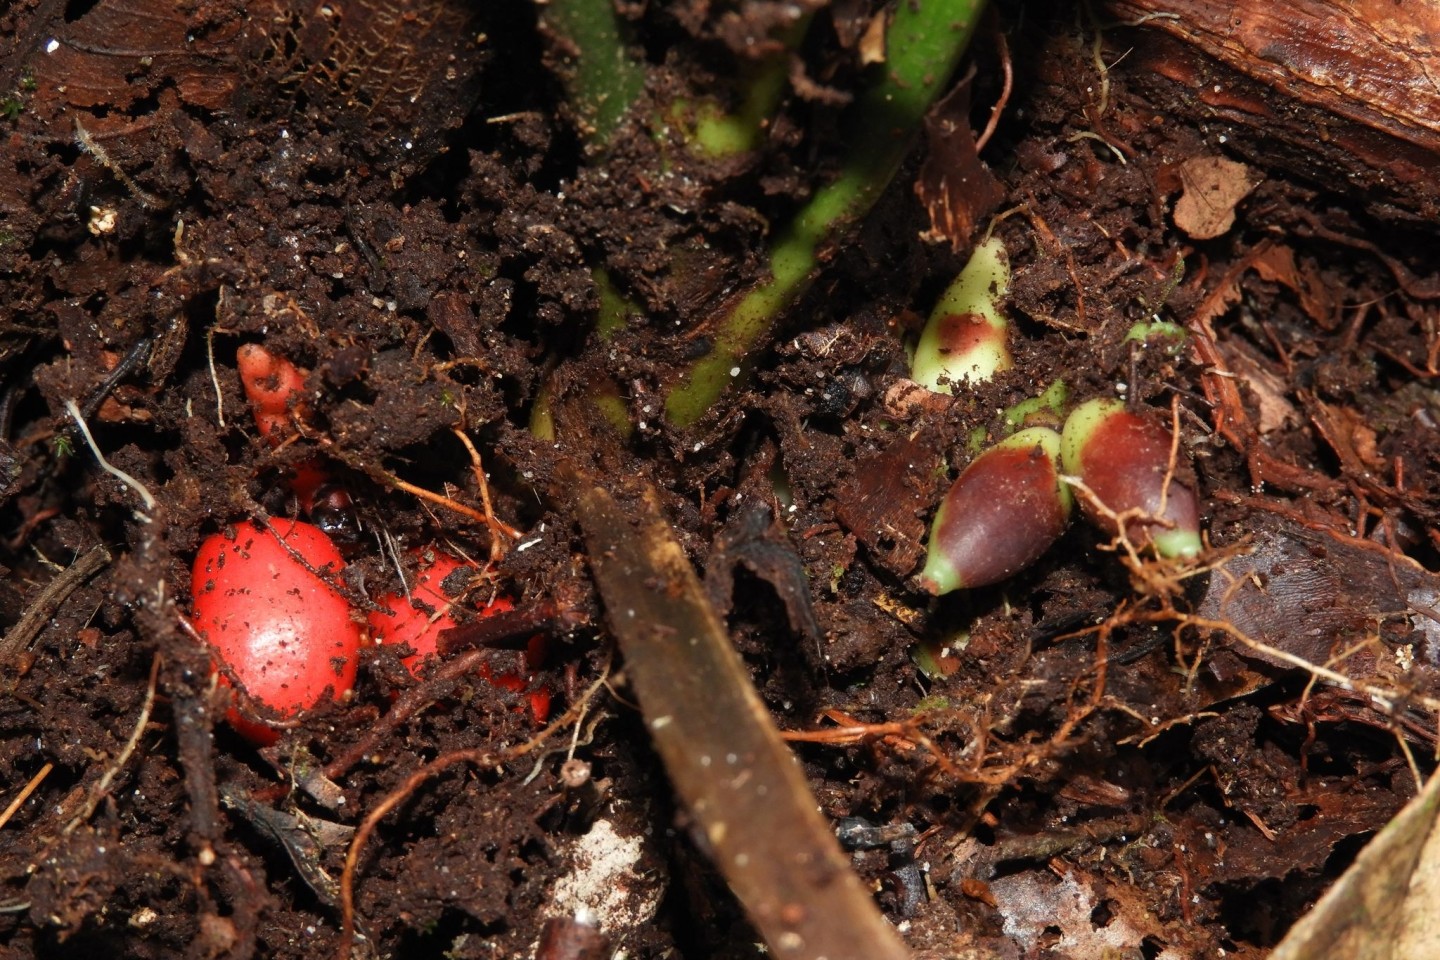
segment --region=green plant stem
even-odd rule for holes
[[[631,317],[643,315],[643,309],[633,300],[625,296],[615,284],[608,271],[600,267],[595,267],[592,273],[600,303],[595,325],[596,334],[602,342],[608,342],[625,327]]]
[[[691,367],[666,398],[666,416],[672,424],[685,428],[696,422],[734,379],[744,372],[745,358],[772,327],[779,314],[804,292],[819,261],[821,246],[865,214],[887,186],[905,156],[928,108],[947,84],[977,25],[984,0],[902,0],[886,33],[887,60],[884,78],[868,90],[856,107],[849,141],[856,144],[837,179],[820,189],[776,239],[768,256],[771,277],[735,301],[721,321],[711,351]]]
[[[542,6],[544,26],[558,39],[569,68],[564,77],[569,102],[574,109],[586,140],[594,146],[604,146],[617,129],[632,105],[643,91],[646,77],[644,64],[630,55],[622,27],[618,21],[611,0],[549,0]]]
[[[741,95],[733,110],[725,111],[718,102],[706,101],[695,107],[692,127],[687,136],[692,149],[712,159],[731,157],[758,149],[763,142],[766,130],[787,89],[791,54],[802,43],[813,16],[805,12],[775,37],[779,49],[758,59],[742,62],[739,69]],[[677,101],[676,107],[684,108],[684,101]]]

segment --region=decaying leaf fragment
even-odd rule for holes
[[[1048,936],[1059,930],[1058,942],[1050,944],[1055,956],[1078,957],[1132,956],[1138,954],[1140,946],[1150,935],[1163,944],[1167,935],[1179,936],[1180,931],[1170,931],[1145,908],[1144,899],[1131,886],[1106,882],[1078,868],[1070,868],[1057,879],[1039,871],[1021,872],[990,882],[1006,935],[1037,954]],[[1165,944],[1155,956],[1159,960],[1182,960],[1191,955],[1188,950]],[[1096,923],[1095,918],[1102,909],[1110,916],[1106,923]]]
[[[837,492],[837,515],[841,523],[890,571],[901,576],[912,572],[922,553],[926,527],[919,515],[933,504],[939,491],[935,470],[939,456],[926,434],[902,435],[882,451],[861,457],[853,478]]]
[[[1245,164],[1217,156],[1202,156],[1189,159],[1180,164],[1179,173],[1183,191],[1174,208],[1174,219],[1177,226],[1194,239],[1211,239],[1225,234],[1234,225],[1236,205],[1256,187],[1256,179]]]
[[[1004,197],[1003,188],[978,155],[975,135],[969,124],[971,78],[967,77],[925,117],[925,128],[928,151],[915,185],[916,194],[926,208],[931,226],[927,236],[936,241],[947,241],[957,250],[967,243],[976,225],[992,213]]]
[[[1435,907],[1440,894],[1440,831],[1435,828],[1440,806],[1440,777],[1432,777],[1427,787],[1370,842],[1347,871],[1306,916],[1299,921],[1271,955],[1271,960],[1429,960],[1440,955],[1440,914]]]
[[[904,960],[908,953],[854,872],[818,809],[798,764],[780,737],[689,561],[662,514],[653,488],[630,492],[625,505],[592,481],[576,478],[574,507],[584,532],[590,564],[649,732],[675,789],[692,818],[699,840],[769,946],[769,955],[787,960]]]

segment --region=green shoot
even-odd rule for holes
[[[700,419],[730,382],[744,372],[749,354],[769,333],[781,313],[807,288],[824,247],[867,213],[892,178],[904,158],[928,108],[945,88],[977,25],[984,0],[907,0],[899,4],[886,34],[887,61],[883,77],[857,103],[851,126],[853,148],[836,180],[820,188],[773,242],[769,257],[770,277],[736,300],[720,320],[710,352],[695,362],[666,397],[666,417],[672,424],[686,428]]]
[[[623,31],[610,0],[549,0],[542,8],[544,25],[555,34],[566,55],[566,83],[569,102],[575,110],[582,134],[591,145],[606,145],[644,89],[646,76],[644,64],[630,55]]]

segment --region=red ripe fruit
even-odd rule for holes
[[[1068,418],[1063,428],[1062,459],[1066,473],[1081,480],[1106,510],[1118,515],[1134,510],[1147,519],[1137,519],[1126,523],[1126,536],[1136,547],[1151,547],[1162,556],[1193,556],[1201,550],[1199,503],[1193,488],[1173,480],[1171,458],[1173,432],[1159,421],[1128,411],[1121,400],[1098,398],[1081,405]],[[1112,535],[1117,532],[1115,521],[1087,498],[1082,498],[1082,508],[1087,518]]]
[[[196,627],[251,698],[285,716],[317,704],[328,690],[338,699],[353,687],[362,635],[345,597],[304,565],[336,572],[345,565],[333,543],[318,528],[296,521],[276,521],[273,531],[248,522],[239,526],[233,539],[218,533],[203,541],[192,569],[192,601]],[[253,742],[266,746],[279,738],[277,730],[246,717],[233,708],[226,715],[231,725]]]
[[[368,614],[371,633],[378,643],[408,645],[414,652],[401,661],[413,674],[417,674],[424,661],[436,654],[440,632],[458,625],[450,612],[456,601],[445,593],[442,585],[457,569],[472,569],[471,565],[445,553],[433,552],[433,559],[421,568],[409,598],[399,593],[390,593],[377,600],[382,609]],[[531,684],[526,678],[515,672],[496,673],[486,664],[480,668],[481,675],[495,686],[518,693],[524,693]],[[536,724],[543,723],[548,716],[550,697],[548,689],[540,688],[529,692],[528,699]],[[543,659],[544,637],[537,636],[531,639],[526,652],[526,666],[532,670],[537,669]],[[513,601],[498,595],[480,611],[481,618],[515,609]]]
[[[920,585],[936,596],[958,589],[987,586],[1010,576],[1037,560],[1065,530],[1071,509],[1071,494],[1059,476],[1060,435],[1047,427],[1026,428],[983,452],[961,473],[942,501],[931,528],[925,565],[919,576]]]
[[[437,653],[438,634],[457,625],[450,611],[455,601],[443,591],[442,584],[457,570],[471,566],[448,554],[436,552],[432,561],[421,567],[409,598],[400,593],[388,593],[377,600],[381,610],[371,612],[368,617],[372,635],[377,642],[387,644],[407,644],[414,652],[401,660],[413,675],[417,673],[423,661]],[[502,612],[514,607],[507,598],[498,597],[486,608],[486,612]]]

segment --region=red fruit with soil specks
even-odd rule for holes
[[[305,412],[301,401],[306,374],[288,360],[272,353],[258,344],[241,345],[237,352],[237,366],[244,391],[251,404],[256,423],[262,434],[277,443],[290,421],[293,411],[303,419]]]
[[[304,565],[333,572],[345,566],[339,553],[325,534],[307,523],[277,520],[273,531],[248,523],[240,525],[234,538],[216,533],[203,542],[192,567],[192,600],[196,626],[250,697],[285,716],[315,705],[328,689],[338,698],[353,688],[362,633],[346,598]],[[233,707],[226,716],[232,726],[252,741],[265,746],[279,738],[276,730],[243,716]]]
[[[414,652],[401,660],[414,675],[424,660],[436,654],[439,633],[458,625],[450,612],[455,600],[442,589],[442,584],[456,571],[462,569],[473,570],[472,566],[452,556],[436,552],[431,562],[421,567],[409,597],[399,593],[391,593],[377,599],[382,610],[371,612],[368,617],[372,635],[380,644],[407,644]],[[497,597],[484,612],[502,612],[514,606],[504,597]]]
[[[435,552],[432,561],[421,568],[409,598],[397,592],[379,598],[378,603],[384,609],[369,613],[370,631],[378,642],[388,644],[407,644],[414,652],[401,660],[412,674],[417,674],[424,661],[436,654],[440,632],[458,625],[450,611],[456,601],[445,592],[442,585],[456,570],[474,568],[451,555]],[[494,685],[518,693],[527,691],[530,682],[515,672],[494,673],[487,664],[480,668],[481,674]],[[530,692],[528,697],[532,715],[537,723],[543,723],[548,715],[550,692],[542,688]],[[538,668],[543,658],[543,636],[531,639],[526,652],[526,663],[529,670]],[[480,611],[481,618],[515,609],[513,601],[498,595]]]

